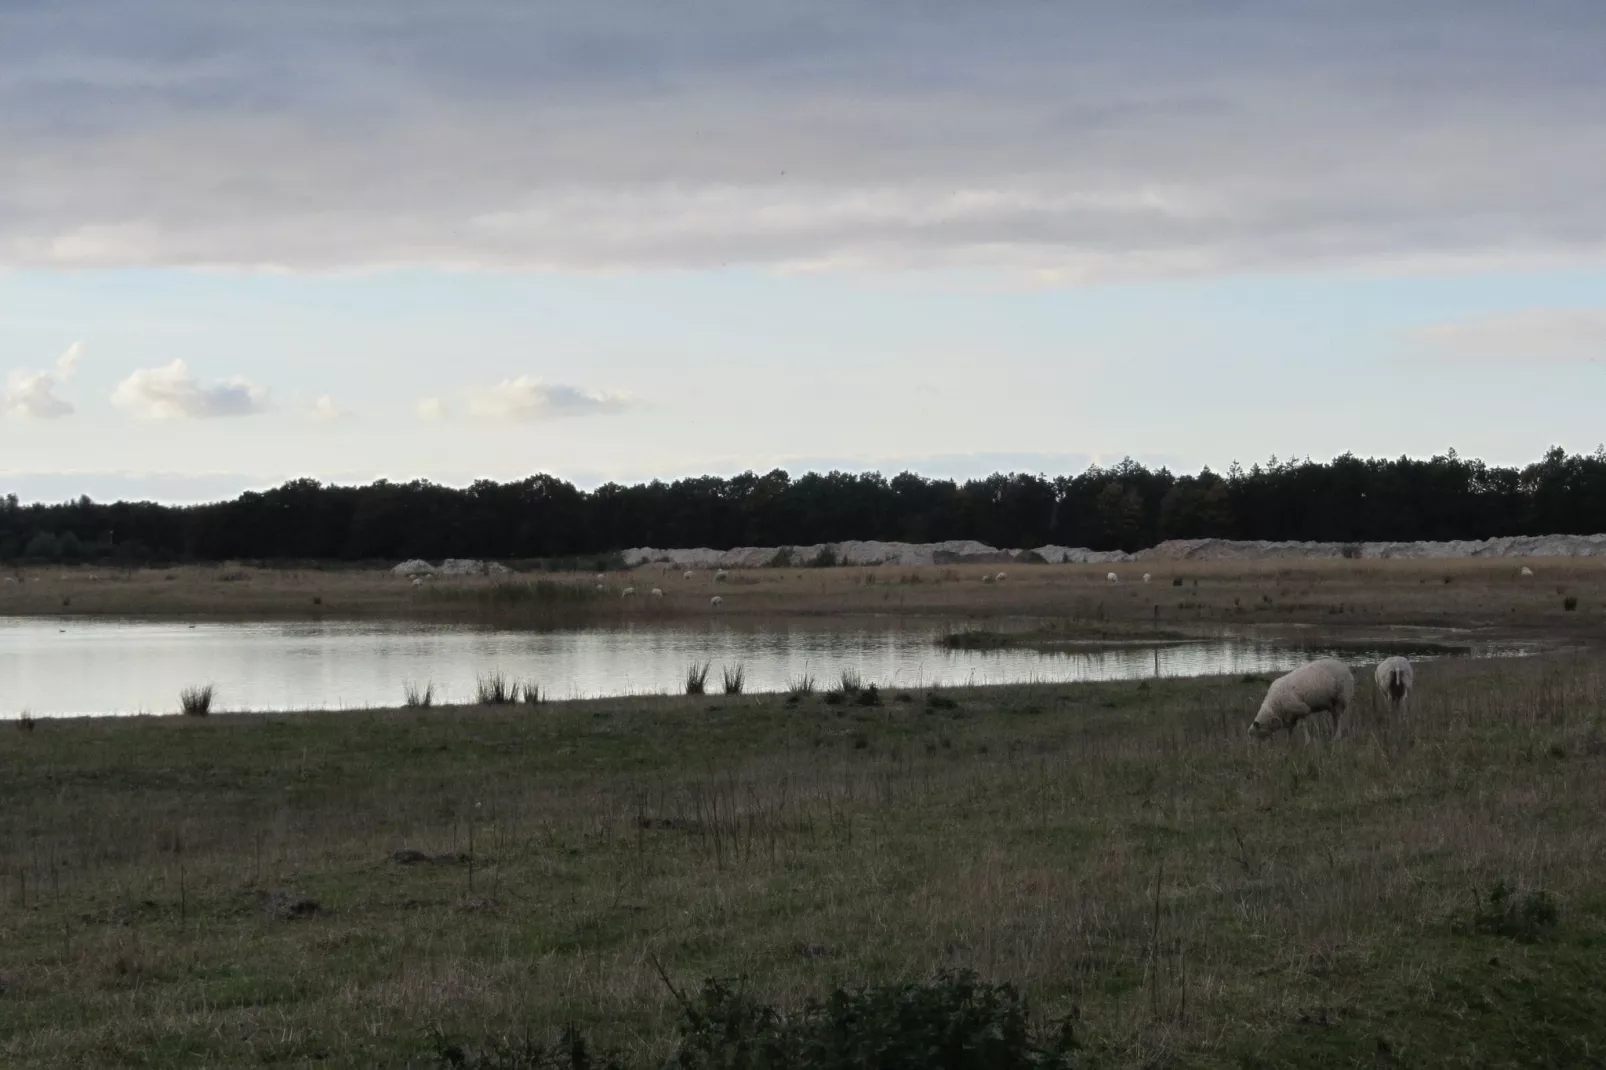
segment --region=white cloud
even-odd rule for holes
[[[135,371],[117,386],[111,398],[114,404],[138,417],[146,419],[173,419],[241,416],[261,412],[266,408],[267,396],[263,389],[242,379],[232,379],[214,383],[205,383],[193,378],[184,360],[176,359],[165,366]]]
[[[630,403],[624,396],[606,392],[587,391],[570,385],[548,384],[536,377],[522,376],[502,381],[490,387],[471,391],[468,402],[469,411],[476,415],[498,419],[530,421],[563,417],[602,414],[620,411]]]
[[[51,374],[44,372],[29,372],[15,371],[9,376],[7,387],[0,395],[4,410],[14,414],[37,419],[55,419],[70,415],[75,410],[71,404],[55,395],[57,381]]]
[[[307,405],[305,411],[307,418],[320,423],[335,423],[350,419],[350,413],[338,405],[330,395],[320,395]]]
[[[58,358],[56,364],[57,373],[61,381],[65,382],[72,378],[76,372],[77,366],[82,354],[83,345],[82,341],[74,341]]]
[[[441,398],[427,397],[419,400],[416,406],[417,415],[422,419],[433,421],[444,420],[448,414],[447,406]]]
[[[70,415],[75,411],[73,405],[56,395],[56,387],[72,379],[82,352],[82,342],[75,341],[57,359],[54,372],[46,371],[37,372],[15,371],[9,375],[6,388],[0,391],[0,410],[36,419],[56,419]]]
[[[1606,25],[1596,0],[1542,0],[1543,14],[1505,0],[1354,0],[1341,4],[1237,0],[1231,6],[1135,0],[1117,4],[935,2],[920,9],[848,0],[748,4],[464,0],[444,19],[439,5],[349,0],[335,17],[324,4],[281,4],[240,16],[199,0],[87,0],[9,12],[0,45],[1,266],[264,265],[309,269],[390,264],[620,270],[758,265],[795,270],[997,265],[1055,282],[1152,275],[1349,267],[1383,269],[1574,262],[1606,257],[1606,220],[1596,195],[1605,174]]]
[[[1578,364],[1606,362],[1606,308],[1535,308],[1431,325],[1413,330],[1409,338],[1417,347],[1443,359],[1516,363]]]

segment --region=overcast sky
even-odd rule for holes
[[[273,0],[77,0],[27,6],[0,2],[0,493],[201,500],[302,475],[337,480],[514,478],[545,470],[583,483],[785,467],[907,468],[960,477],[1000,469],[1065,472],[1128,455],[1183,470],[1284,456],[1461,454],[1524,463],[1552,444],[1588,451],[1606,436],[1606,10],[1600,0],[1122,0],[1074,2],[655,0]]]

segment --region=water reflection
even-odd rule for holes
[[[478,675],[495,671],[538,683],[551,698],[678,692],[688,662],[711,660],[713,686],[723,666],[745,665],[749,691],[777,691],[807,674],[826,687],[846,668],[856,669],[865,680],[893,687],[1121,679],[1283,671],[1322,653],[1360,664],[1379,659],[1384,648],[1297,648],[1241,637],[1171,645],[1052,651],[948,651],[935,645],[933,629],[898,627],[845,629],[784,627],[750,630],[715,622],[689,627],[642,627],[570,632],[493,632],[392,623],[171,623],[0,619],[0,711],[11,716],[25,710],[37,716],[172,712],[183,686],[215,683],[218,709],[279,710],[390,707],[401,703],[404,682],[433,682],[438,703],[470,700]],[[1481,646],[1467,651],[1479,655],[1523,653],[1522,648]]]

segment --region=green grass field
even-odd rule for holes
[[[553,1036],[568,1023],[647,1066],[672,1054],[679,1006],[654,964],[684,991],[721,976],[784,1010],[841,984],[893,982],[960,968],[1019,986],[1043,1021],[1072,1017],[1086,1066],[1585,1066],[1606,1059],[1606,662],[1582,654],[1495,661],[1444,660],[1420,666],[1418,702],[1406,726],[1379,724],[1367,685],[1346,739],[1250,745],[1244,731],[1266,684],[1232,678],[879,694],[881,706],[774,695],[610,700],[474,709],[48,721],[0,732],[0,1066],[435,1065],[432,1030],[478,1045],[503,1034]]]

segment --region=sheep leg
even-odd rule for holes
[[[1294,706],[1287,707],[1279,714],[1287,728],[1290,744],[1292,744],[1295,729],[1311,712],[1308,706],[1300,703]],[[1309,729],[1306,725],[1305,738],[1308,743]]]
[[[1333,727],[1333,736],[1335,740],[1341,737],[1344,729],[1347,725],[1347,721],[1342,720],[1348,705],[1342,701],[1335,701],[1330,709]]]

